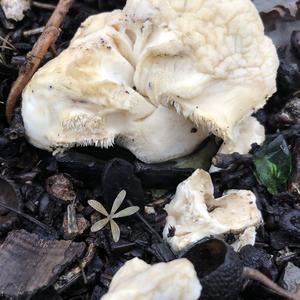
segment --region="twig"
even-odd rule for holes
[[[39,8],[50,10],[54,10],[55,9],[55,5],[43,3],[37,1],[33,1],[32,4],[32,6]]]
[[[23,90],[38,68],[41,61],[51,45],[53,45],[57,39],[60,33],[60,29],[59,28],[65,16],[68,12],[74,0],[60,0],[56,7],[52,15],[48,21],[43,32],[33,47],[32,51],[28,54],[26,63],[21,69],[18,77],[12,87],[9,95],[7,100],[6,109],[6,116],[8,121],[10,122],[13,114],[14,108],[17,102],[18,98],[21,94]]]
[[[0,206],[11,212],[20,216],[35,224],[43,229],[49,233],[53,234],[53,233],[57,234],[56,233],[52,228],[41,222],[32,217],[25,213],[19,211],[4,204],[0,202]]]
[[[4,49],[12,51],[15,51],[15,49],[8,46],[2,45],[0,47],[2,50]]]
[[[1,36],[0,35],[0,40],[3,41],[4,45],[3,43],[2,46],[6,46],[7,45],[14,49],[15,50],[17,50],[13,44],[8,41],[8,39]]]
[[[33,35],[39,34],[43,32],[45,29],[44,25],[43,27],[41,27],[29,30],[23,32],[23,36],[26,37]]]
[[[91,262],[94,257],[96,253],[96,246],[92,243],[91,243],[88,248],[87,252],[82,260],[79,265],[70,270],[69,272],[59,277],[55,284],[54,283],[54,288],[57,292],[61,293],[77,280],[82,276],[85,277],[84,268]],[[86,284],[85,280],[84,279],[85,284]]]
[[[58,54],[56,48],[54,44],[52,44],[49,49],[51,53],[52,57],[56,57]]]
[[[159,241],[163,243],[164,242],[162,238],[157,232],[145,219],[139,212],[136,212],[136,216],[142,221],[149,230],[152,233],[156,236]],[[129,206],[133,206],[133,204],[130,200],[126,200],[126,202],[127,202]]]
[[[246,280],[247,279],[255,280],[261,283],[275,292],[280,296],[287,298],[285,299],[296,300],[300,300],[300,295],[297,293],[291,293],[286,290],[282,288],[262,273],[256,270],[251,268],[245,267],[243,270],[243,276]]]

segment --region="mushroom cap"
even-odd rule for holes
[[[170,300],[196,300],[200,297],[202,288],[193,265],[193,264],[186,259],[179,259],[166,263],[159,263],[151,266],[140,259],[134,258],[124,264],[114,276],[111,282],[108,293],[100,299],[105,300],[134,299],[137,300]]]
[[[244,246],[246,241],[253,242],[253,234],[248,239],[249,231],[247,236],[242,235],[248,228],[255,227],[262,223],[262,216],[256,205],[256,197],[251,191],[243,190],[231,190],[226,193],[220,198],[214,199],[213,192],[213,185],[209,174],[203,170],[196,170],[189,178],[178,185],[175,196],[172,200],[165,208],[168,214],[166,223],[163,234],[171,246],[173,250],[179,251],[200,240],[205,237],[214,236],[221,236],[227,233],[241,234],[242,239],[241,243],[236,246]],[[168,231],[171,226],[175,227],[175,235],[168,238]]]
[[[22,113],[27,136],[32,144],[43,149],[66,148],[78,145],[92,145],[107,147],[118,144],[132,151],[137,157],[146,162],[161,162],[191,153],[211,132],[227,141],[233,138],[235,127],[241,119],[250,115],[254,111],[265,104],[267,98],[275,92],[276,86],[275,78],[278,65],[276,50],[270,39],[264,35],[264,29],[258,13],[250,0],[189,0],[185,1],[173,0],[128,0],[124,9],[92,16],[83,23],[72,40],[68,48],[38,71],[24,90]],[[196,134],[192,129],[195,123],[198,128]]]
[[[82,146],[93,145],[107,148],[115,143],[129,149],[140,159],[146,162],[160,162],[188,154],[193,151],[208,135],[200,130],[196,132],[192,130],[195,126],[192,122],[177,114],[175,110],[171,110],[160,105],[156,107],[134,89],[133,79],[134,71],[130,58],[132,51],[129,38],[114,28],[123,20],[123,16],[119,10],[108,14],[102,14],[91,17],[83,24],[71,42],[70,46],[57,57],[49,62],[36,73],[23,92],[23,98],[22,113],[27,136],[32,144],[42,149],[69,148],[73,146]]]
[[[134,81],[138,91],[147,96],[152,103],[174,106],[180,113],[189,118],[200,127],[204,127],[210,132],[226,140],[232,137],[234,127],[240,120],[265,104],[267,99],[276,91],[276,78],[279,62],[275,47],[270,39],[264,35],[264,28],[258,12],[252,2],[248,0],[227,0],[223,1],[207,0],[188,0],[184,1],[172,0],[128,0],[124,11],[139,24],[146,24],[151,23],[152,32],[139,57],[134,76]]]

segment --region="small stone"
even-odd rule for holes
[[[264,185],[271,194],[277,194],[284,191],[287,187],[287,183],[292,170],[292,160],[291,155],[284,137],[281,135],[275,139],[268,144],[263,147],[254,154],[254,162],[256,171],[255,171],[257,178],[262,185]]]
[[[156,214],[155,209],[151,206],[145,206],[144,209],[145,213],[148,214]]]
[[[284,273],[282,280],[282,283],[287,290],[292,293],[296,291],[297,287],[300,283],[300,268],[296,267],[293,263],[289,262],[286,267]]]
[[[74,190],[73,185],[71,181],[66,175],[62,174],[58,174],[50,177],[46,180],[46,189],[48,193],[57,198],[67,202],[73,202],[76,198],[76,194]]]

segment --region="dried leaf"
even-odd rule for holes
[[[103,218],[105,219],[100,219],[102,220],[98,221],[96,223],[95,222],[91,228],[92,233],[93,232],[96,232],[100,230],[106,226],[106,225],[109,221],[109,219],[107,218]]]
[[[129,216],[135,214],[139,209],[139,207],[137,206],[131,206],[133,207],[129,207],[122,210],[114,215],[113,214],[113,218],[119,218]]]
[[[120,238],[120,229],[118,225],[115,221],[111,219],[110,223],[111,225],[111,230],[114,242],[118,242]]]
[[[126,192],[125,190],[121,190],[120,192],[115,199],[112,207],[110,215],[111,213],[112,217],[119,208],[124,200],[126,196]]]
[[[100,213],[107,217],[109,215],[107,211],[101,203],[97,201],[93,200],[89,200],[88,203],[90,206]]]

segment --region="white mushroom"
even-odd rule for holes
[[[154,0],[128,0],[124,11],[139,24],[152,23],[152,32],[144,46],[136,67],[134,81],[138,91],[147,96],[152,103],[175,106],[178,111],[198,125],[226,140],[232,138],[235,125],[243,118],[264,105],[266,101],[276,90],[276,72],[279,64],[276,50],[270,39],[264,35],[263,24],[255,7],[250,0],[229,0],[225,1],[205,0],[166,1]]]
[[[24,17],[25,16],[24,13],[30,9],[31,5],[31,0],[0,0],[0,4],[7,19],[11,19],[17,21],[21,21]]]
[[[196,300],[200,297],[202,288],[193,265],[193,264],[186,259],[179,259],[166,263],[159,263],[152,266],[137,258],[135,258],[125,263],[125,264],[114,276],[110,285],[108,293],[101,298],[103,300],[118,300],[122,299],[149,300]]]
[[[252,143],[257,143],[258,145],[262,144],[265,139],[265,131],[264,126],[259,123],[254,117],[250,116],[245,118],[237,124],[237,125],[234,129],[233,134],[233,138],[223,143],[218,152],[218,154],[230,154],[236,152],[242,154],[246,154],[250,151]],[[220,169],[212,165],[210,169],[210,173],[215,172],[220,170]]]
[[[137,157],[146,162],[155,162],[164,161],[191,153],[206,137],[206,133],[192,130],[195,126],[174,111],[159,105],[155,107],[140,94],[133,89],[133,79],[134,69],[131,63],[121,53],[123,47],[127,51],[128,37],[116,30],[113,24],[118,24],[121,12],[115,12],[111,14],[102,14],[88,19],[82,26],[71,43],[70,47],[38,71],[24,91],[22,112],[26,132],[31,143],[40,148],[49,150],[57,148],[66,148],[79,145],[92,145],[107,147],[117,144],[123,146],[133,152]],[[111,25],[101,28],[106,21],[107,17]]]
[[[166,205],[165,209],[168,214],[167,221],[163,233],[164,237],[175,251],[181,250],[205,237],[213,236],[220,237],[227,233],[233,233],[238,235],[242,235],[243,241],[236,248],[248,241],[253,244],[253,234],[249,237],[251,231],[247,231],[248,235],[243,235],[248,228],[259,226],[262,222],[262,216],[256,205],[256,197],[251,191],[243,190],[231,190],[226,193],[220,198],[214,199],[213,192],[213,185],[209,174],[202,170],[196,170],[191,176],[177,187],[176,193],[170,204]],[[170,237],[168,236],[170,227],[175,227],[175,235]]]
[[[111,146],[115,143],[128,149],[144,162],[157,162],[164,161],[191,153],[211,132],[222,138],[228,143],[234,139],[235,128],[240,121],[265,104],[267,98],[273,94],[276,89],[275,80],[278,60],[275,48],[269,38],[264,35],[263,25],[257,12],[250,0],[226,0],[222,1],[208,0],[128,0],[124,9],[92,16],[83,23],[68,48],[38,71],[24,91],[22,113],[27,136],[34,145],[44,149],[67,148],[78,145],[94,145],[104,147]],[[197,125],[198,131],[192,130]]]

